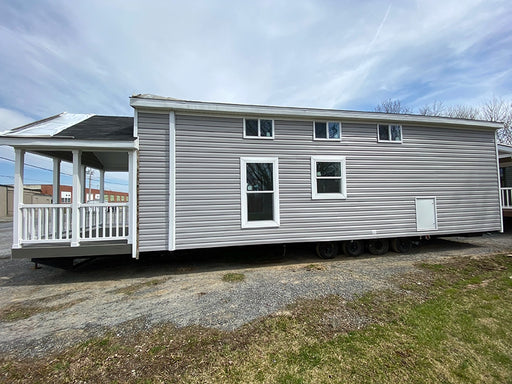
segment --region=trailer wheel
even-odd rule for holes
[[[335,257],[338,253],[338,244],[335,242],[320,242],[322,243],[317,243],[316,248],[316,253],[320,258],[325,259],[331,259]]]
[[[352,240],[350,241],[345,241],[342,246],[344,254],[347,256],[354,257],[360,256],[364,251],[364,245],[363,241],[359,240]]]
[[[389,241],[386,239],[371,239],[373,240],[369,240],[367,244],[368,250],[371,254],[376,255],[382,255],[389,251]]]
[[[409,253],[412,247],[412,242],[410,238],[396,238],[391,240],[391,247],[394,252],[403,253]]]

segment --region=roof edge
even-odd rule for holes
[[[486,128],[496,130],[504,127],[502,123],[477,120],[461,119],[446,117],[405,114],[392,114],[377,112],[370,112],[314,108],[273,106],[227,103],[184,100],[148,94],[138,94],[130,97],[130,104],[133,108],[168,109],[179,111],[220,114],[225,113],[241,115],[267,115],[289,117],[334,118],[348,120],[362,120],[378,122],[416,123],[430,125],[443,125]]]

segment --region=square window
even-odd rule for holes
[[[402,129],[401,125],[385,124],[378,124],[377,128],[378,138],[378,142],[389,142],[402,143]]]
[[[335,140],[339,141],[341,138],[341,122],[321,122],[317,121],[313,123],[314,131],[314,140]]]
[[[274,217],[273,212],[273,193],[248,193],[247,196],[247,201],[248,221],[273,220]]]
[[[262,120],[264,119],[260,120],[260,136],[265,137],[272,137],[273,135],[273,126],[273,121],[271,120]]]
[[[248,119],[246,119],[245,122],[245,135],[248,136],[258,136],[258,120]]]
[[[327,124],[324,122],[315,122],[315,138],[322,138],[326,139],[327,137],[327,133],[326,128]]]
[[[346,199],[346,182],[345,157],[341,156],[311,156],[311,175],[312,199]]]
[[[247,190],[255,192],[258,191],[273,191],[273,163],[247,163]]]
[[[270,119],[244,119],[244,138],[256,138],[273,139],[274,132],[273,131],[273,127],[274,121]]]
[[[340,123],[338,122],[329,122],[328,125],[328,129],[329,139],[339,139],[340,137]]]

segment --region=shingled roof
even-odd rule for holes
[[[134,121],[133,117],[108,116],[76,114],[70,114],[65,112],[58,115],[45,119],[41,120],[5,132],[0,136],[9,137],[26,137],[51,138],[87,140],[134,141],[133,130]]]

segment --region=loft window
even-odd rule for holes
[[[274,121],[270,119],[244,119],[244,138],[256,138],[273,139],[274,135]]]
[[[339,122],[328,121],[328,122],[315,121],[313,123],[314,139],[317,140],[337,140],[337,141],[341,140],[341,123]]]
[[[241,208],[242,228],[253,228],[276,227],[280,226],[279,213],[278,163],[278,159],[273,157],[265,158],[241,158]]]
[[[342,156],[311,156],[311,173],[312,199],[346,199],[346,159]]]
[[[377,126],[378,142],[391,142],[402,143],[402,129],[401,125],[383,124],[378,124]]]

